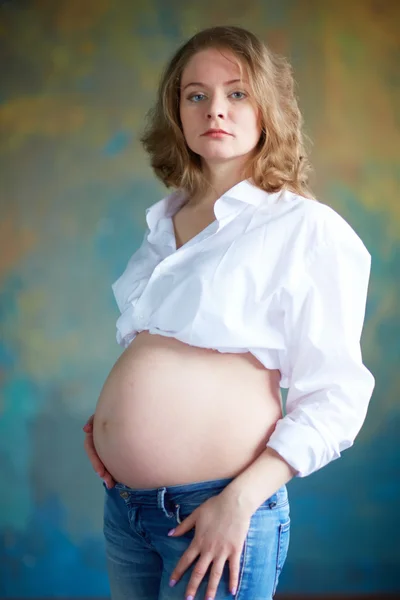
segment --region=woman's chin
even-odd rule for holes
[[[242,157],[233,153],[223,152],[216,152],[214,153],[206,153],[201,155],[202,159],[206,164],[211,165],[215,165],[223,163],[230,161],[234,161],[236,159],[238,160]]]

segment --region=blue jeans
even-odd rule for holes
[[[185,594],[192,571],[199,557],[194,561],[174,587],[169,587],[170,577],[179,560],[194,538],[195,528],[175,538],[168,537],[166,533],[186,518],[201,504],[211,497],[219,494],[233,479],[229,478],[150,489],[133,489],[118,483],[110,490],[105,489],[104,530],[108,571],[112,600],[185,600]],[[288,550],[290,523],[287,491],[284,485],[253,513],[241,555],[238,587],[235,599],[240,600],[269,600],[273,597]],[[229,588],[229,563],[227,560],[214,600],[234,600]],[[205,600],[210,567],[196,593],[195,600]]]

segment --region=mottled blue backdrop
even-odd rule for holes
[[[116,307],[110,287],[141,240],[145,224],[145,208],[162,197],[166,190],[156,182],[138,141],[145,112],[154,99],[158,78],[165,61],[179,43],[204,26],[236,23],[252,30],[293,63],[308,136],[313,140],[311,158],[316,168],[315,192],[348,220],[372,252],[372,272],[363,342],[364,360],[376,377],[376,387],[366,423],[353,448],[319,473],[290,483],[293,522],[291,547],[279,591],[304,593],[400,591],[399,446],[399,339],[400,230],[398,84],[400,4],[395,2],[290,0],[205,0],[195,3],[178,0],[62,0],[0,1],[0,281],[0,597],[104,596],[108,594],[102,528],[103,488],[84,455],[82,425],[93,410],[104,379],[121,350],[115,342]]]

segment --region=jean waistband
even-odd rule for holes
[[[223,478],[218,479],[168,486],[164,486],[156,488],[143,489],[131,488],[121,483],[117,483],[115,487],[122,497],[129,498],[130,502],[158,506],[160,497],[167,496],[175,501],[184,502],[185,496],[201,492],[210,492],[222,490],[236,478]],[[279,505],[287,501],[287,491],[286,486],[282,486],[271,498]]]
[[[155,488],[139,489],[141,488],[131,488],[121,483],[116,483],[115,487],[119,490],[129,492],[132,497],[143,499],[150,498],[156,495],[162,490],[165,490],[170,493],[185,493],[203,491],[211,491],[215,489],[222,488],[232,482],[234,478],[223,478],[221,479],[215,479],[184,484],[180,484],[169,486],[163,486]]]

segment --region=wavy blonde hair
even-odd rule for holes
[[[191,196],[207,190],[208,184],[201,168],[201,158],[188,147],[183,132],[179,111],[181,78],[184,68],[193,55],[202,50],[212,48],[233,53],[237,59],[240,70],[245,69],[249,80],[250,88],[261,113],[262,131],[259,142],[245,168],[244,177],[251,178],[256,186],[268,192],[274,192],[287,189],[303,196],[314,198],[308,186],[308,173],[311,167],[306,154],[302,130],[303,120],[295,95],[295,85],[290,64],[285,58],[274,53],[251,32],[237,26],[217,26],[200,31],[180,47],[172,57],[166,67],[160,81],[156,103],[147,114],[147,125],[140,140],[151,158],[151,165],[156,175],[166,186],[183,189]]]

